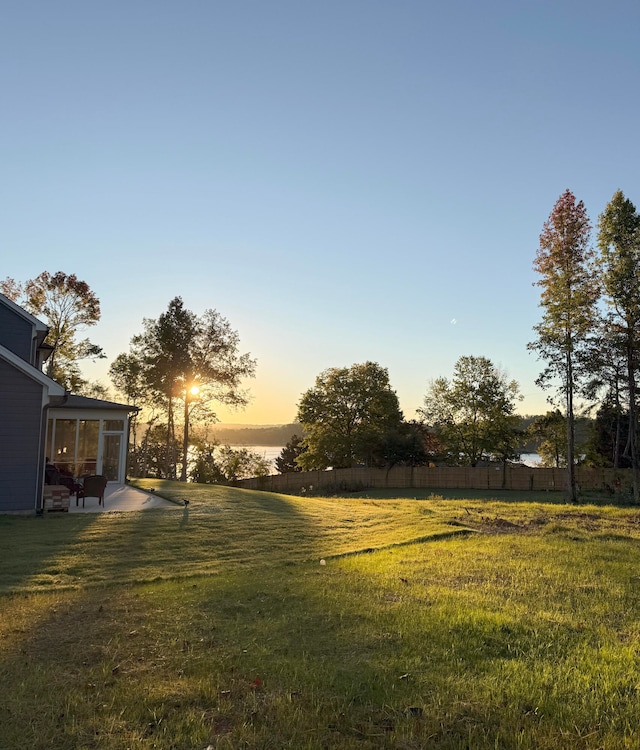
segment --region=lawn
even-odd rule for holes
[[[187,750],[254,748],[360,748],[636,748],[640,713],[640,572],[638,568],[640,510],[600,503],[568,507],[555,495],[481,494],[458,496],[301,498],[227,488],[147,481],[145,485],[176,501],[175,507],[138,513],[51,515],[41,518],[0,517],[0,748],[56,750],[148,748]]]

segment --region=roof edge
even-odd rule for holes
[[[0,344],[0,357],[19,370],[31,378],[47,388],[50,396],[64,396],[66,392],[63,386],[62,386],[4,346]]]
[[[34,316],[25,309],[2,293],[0,293],[0,303],[4,304],[27,320],[39,331],[47,332],[49,331],[49,327],[39,319]]]

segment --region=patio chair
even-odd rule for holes
[[[85,497],[97,497],[99,505],[102,504],[104,507],[104,494],[107,483],[107,477],[100,475],[92,475],[90,476],[84,477],[82,484],[76,495],[76,505],[78,505],[78,501],[81,497],[83,501],[83,507],[85,507]]]

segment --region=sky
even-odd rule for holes
[[[617,189],[639,206],[640,60],[640,4],[630,0],[595,1],[419,0],[111,0],[105,3],[23,0],[4,5],[0,30],[0,202],[0,276],[25,281],[46,270],[77,274],[101,299],[102,319],[87,335],[104,349],[108,359],[84,367],[85,376],[109,386],[108,365],[142,329],[143,318],[157,318],[177,295],[196,315],[215,308],[240,335],[240,350],[257,358],[256,378],[246,382],[252,399],[245,411],[217,411],[223,423],[278,424],[294,421],[299,399],[323,369],[374,360],[386,368],[407,420],[415,417],[432,378],[452,375],[456,360],[463,355],[485,356],[521,384],[521,413],[544,413],[547,395],[534,384],[543,364],[526,348],[541,313],[533,264],[542,225],[566,188],[584,201],[593,225]]]

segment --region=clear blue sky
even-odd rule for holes
[[[640,5],[636,2],[511,1],[343,0],[187,0],[33,1],[5,4],[0,28],[1,166],[0,275],[26,281],[44,270],[74,273],[89,283],[102,302],[103,319],[89,334],[112,358],[126,349],[145,317],[157,317],[178,294],[196,314],[215,307],[239,331],[242,347],[258,359],[257,377],[249,383],[254,400],[246,412],[220,415],[227,422],[280,423],[294,420],[297,400],[324,368],[372,360],[386,366],[407,418],[413,418],[431,378],[450,374],[459,355],[485,355],[519,381],[526,398],[520,409],[528,414],[546,409],[545,396],[533,384],[541,365],[525,349],[540,314],[532,264],[541,228],[559,195],[568,187],[585,203],[594,224],[617,188],[640,205]],[[105,363],[86,368],[87,376],[107,382]]]

